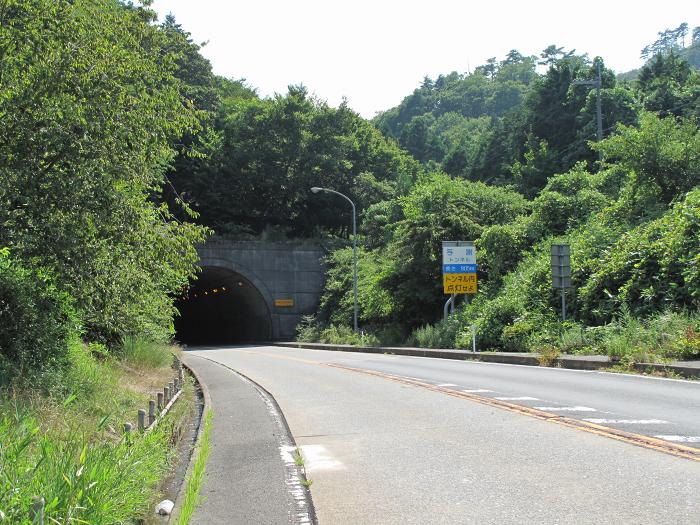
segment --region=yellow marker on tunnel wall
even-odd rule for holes
[[[276,299],[274,303],[276,307],[293,307],[294,305],[294,300],[292,299]]]

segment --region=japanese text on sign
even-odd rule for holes
[[[443,241],[443,263],[442,267],[443,279],[443,288],[445,294],[472,294],[477,292],[477,276],[476,251],[473,243],[460,241]]]
[[[471,274],[461,273],[460,274],[454,273],[444,274],[443,278],[444,292],[446,294],[452,294],[467,293],[469,294],[476,293],[477,289],[477,283],[476,274],[472,273]]]

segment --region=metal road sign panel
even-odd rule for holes
[[[473,242],[459,241],[443,241],[443,259],[442,257],[443,288],[445,294],[473,294],[477,292],[477,279],[476,272],[477,268],[476,259],[476,251]]]
[[[571,273],[570,250],[569,245],[563,244],[553,244],[551,248],[551,262],[553,287],[558,288],[567,288],[571,287]]]
[[[476,274],[465,274],[450,273],[443,275],[443,286],[445,294],[473,294],[477,292],[477,283]]]

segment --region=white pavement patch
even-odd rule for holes
[[[597,424],[637,424],[642,425],[665,424],[670,424],[668,421],[656,419],[605,419],[589,418],[585,418],[582,420],[589,422]]]
[[[492,390],[484,389],[464,389],[466,390],[462,390],[462,392],[469,393],[490,393],[494,392]]]
[[[590,407],[581,406],[561,407],[543,406],[541,407],[534,407],[535,409],[545,411],[556,411],[577,412],[596,412],[597,410]]]
[[[539,401],[539,399],[534,397],[522,396],[520,397],[496,397],[494,398],[498,400],[509,401]]]
[[[667,435],[656,435],[655,437],[663,440],[681,443],[700,443],[700,436],[689,436]]]
[[[304,461],[304,465],[306,472],[312,472],[324,470],[335,470],[344,469],[345,467],[343,463],[333,458],[326,448],[322,445],[304,445],[299,447],[301,451]]]

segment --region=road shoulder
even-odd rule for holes
[[[189,353],[185,353],[184,360],[208,387],[215,416],[211,436],[211,452],[206,469],[206,477],[201,490],[202,502],[192,517],[191,524],[248,524],[252,523],[283,524],[313,523],[313,509],[301,483],[300,473],[295,471],[294,465],[284,461],[280,450],[288,450],[293,443],[284,419],[272,398],[252,382],[229,368]]]

